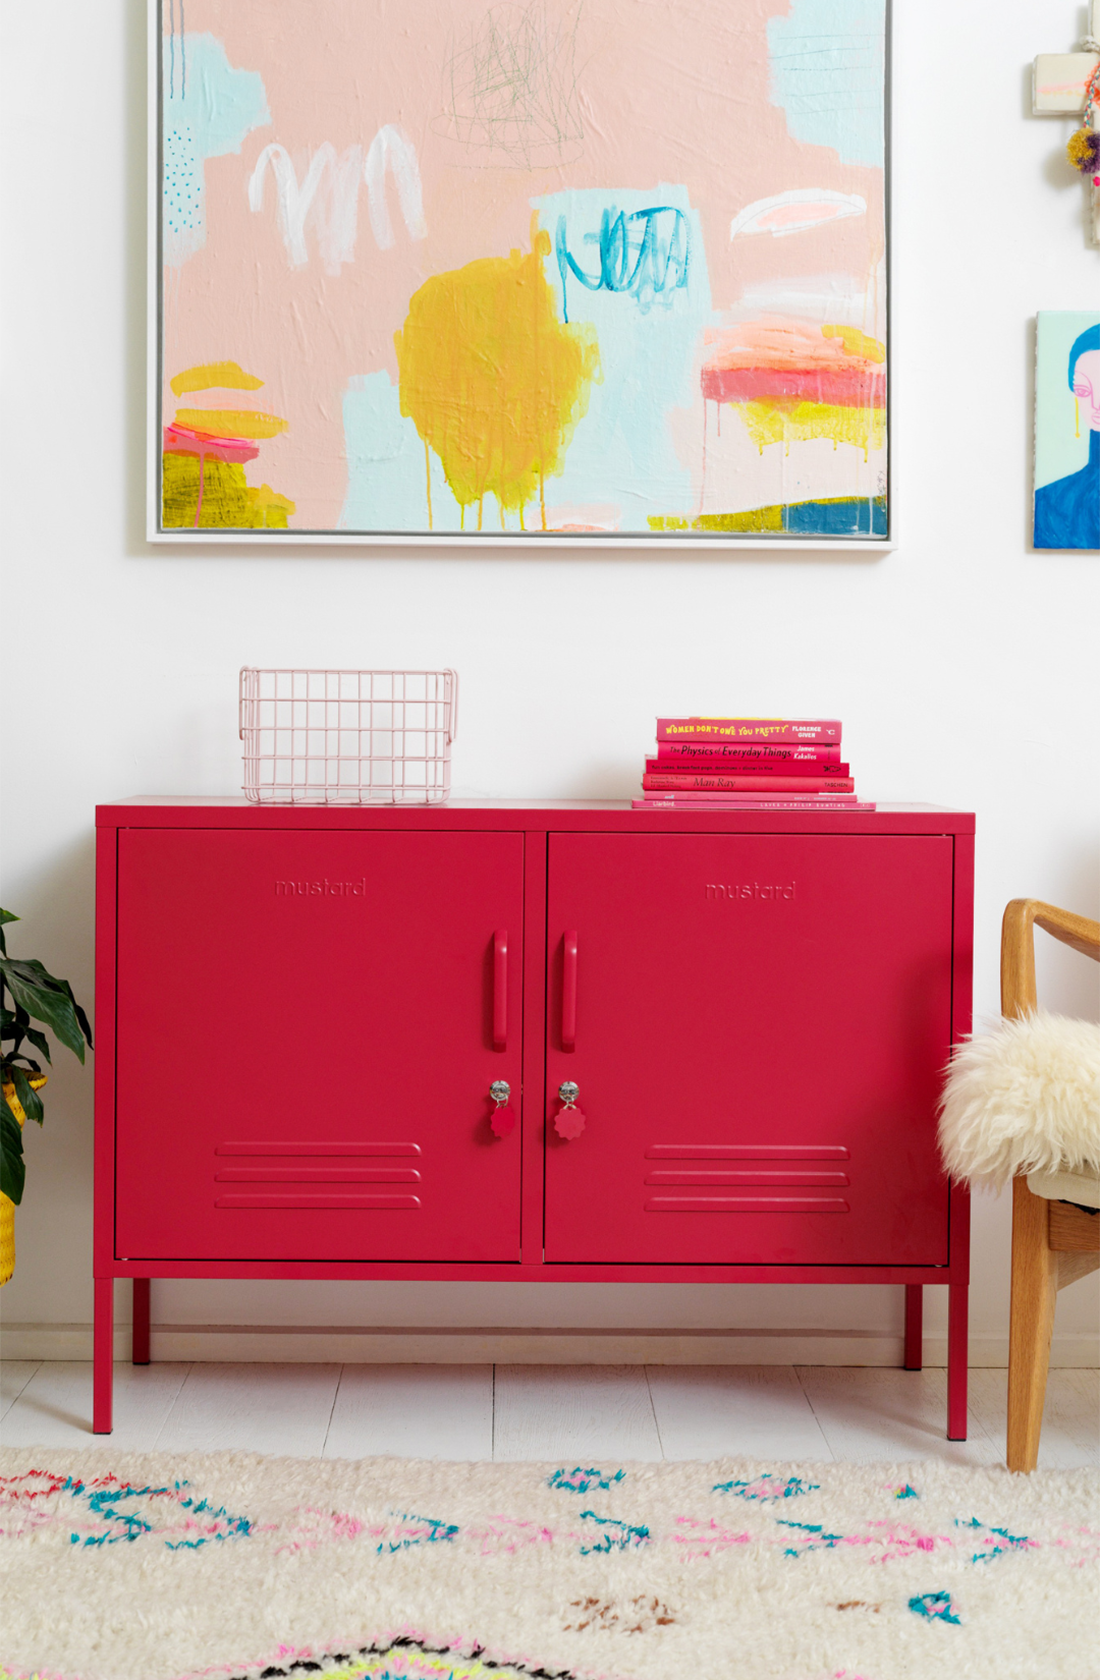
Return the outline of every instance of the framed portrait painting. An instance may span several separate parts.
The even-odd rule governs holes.
[[[406,0],[151,0],[151,285],[149,535],[157,541],[614,546],[890,546],[886,0]]]
[[[1037,549],[1078,549],[1100,552],[1100,311],[1044,311],[1037,316],[1035,396],[1035,457],[1033,547]]]

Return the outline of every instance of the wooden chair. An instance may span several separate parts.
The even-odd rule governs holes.
[[[1100,1266],[1100,1217],[1072,1204],[1076,1198],[1095,1200],[1095,1180],[1075,1184],[1073,1174],[1032,1174],[1014,1178],[1007,1440],[1007,1468],[1028,1473],[1036,1467],[1057,1291]],[[1100,923],[1035,900],[1021,899],[1008,903],[1002,926],[1001,981],[1002,1015],[1015,1019],[1036,1008],[1034,926],[1100,962]]]

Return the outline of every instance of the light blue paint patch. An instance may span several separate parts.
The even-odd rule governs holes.
[[[1035,484],[1037,488],[1079,471],[1087,465],[1090,451],[1088,416],[1081,413],[1068,378],[1069,354],[1079,336],[1100,325],[1100,313],[1093,311],[1042,311],[1037,318],[1035,449]]]
[[[351,378],[343,399],[343,421],[348,473],[348,486],[338,528],[353,531],[428,531],[427,486],[424,444],[413,421],[401,414],[399,393],[384,370]],[[438,458],[432,455],[432,530],[453,532],[462,530],[462,511],[447,484]]]
[[[883,167],[884,159],[885,0],[793,0],[788,14],[767,20],[771,76],[770,101],[785,110],[789,133],[799,141],[834,148],[844,163]]]
[[[531,201],[552,241],[544,272],[555,293],[562,320],[594,324],[599,342],[602,382],[592,386],[587,414],[577,425],[562,475],[546,484],[547,501],[575,505],[615,503],[622,509],[621,529],[648,532],[647,517],[691,501],[691,473],[677,458],[669,422],[670,410],[692,406],[694,354],[702,328],[714,321],[701,223],[684,187],[662,183],[649,190],[600,188],[562,192]]]
[[[260,73],[230,67],[223,44],[209,33],[168,36],[162,49],[163,133],[163,233],[164,261],[178,267],[206,242],[204,159],[239,152],[246,134],[272,122]]]

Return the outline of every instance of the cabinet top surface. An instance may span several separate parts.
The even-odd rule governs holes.
[[[453,798],[444,804],[254,804],[241,797],[153,795],[131,797],[96,807],[98,828],[144,827],[272,828],[525,829],[560,831],[680,832],[899,833],[974,833],[974,814],[926,804],[880,803],[874,812],[817,809],[808,811],[778,811],[759,808],[669,811],[636,810],[626,800],[490,799]]]

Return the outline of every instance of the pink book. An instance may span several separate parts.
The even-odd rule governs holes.
[[[817,766],[840,762],[841,748],[839,743],[802,744],[798,743],[701,742],[679,740],[660,742],[657,749],[657,762],[649,767],[663,770],[689,766],[710,769],[729,763],[739,765],[813,766],[810,774],[826,773]]]
[[[705,806],[716,803],[730,804],[755,803],[777,799],[787,802],[793,801],[811,807],[852,805],[858,802],[855,793],[818,792],[801,795],[784,790],[773,794],[766,791],[687,790],[677,791],[663,790],[643,793],[643,803],[673,803]]]
[[[757,796],[740,797],[729,795],[708,799],[704,796],[665,795],[657,797],[634,799],[631,808],[651,811],[752,810],[801,812],[831,810],[841,813],[876,811],[875,803],[846,798],[830,800],[797,799],[771,800]]]
[[[645,790],[732,792],[760,791],[766,794],[826,792],[854,793],[854,781],[851,777],[835,775],[829,776],[763,774],[736,775],[732,774],[706,774],[699,772],[660,773],[647,770],[641,781]]]
[[[793,743],[840,744],[842,727],[839,720],[793,720],[778,718],[717,718],[688,717],[684,718],[657,718],[657,742],[687,740],[707,742]]]

